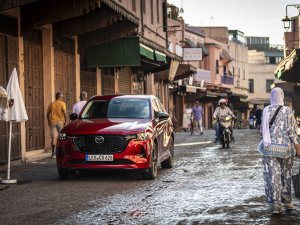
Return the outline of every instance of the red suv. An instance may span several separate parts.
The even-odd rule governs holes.
[[[71,122],[63,128],[59,136],[56,153],[58,173],[60,177],[64,179],[71,178],[72,174],[77,170],[110,168],[127,169],[142,169],[144,178],[149,179],[155,179],[157,175],[157,169],[160,162],[162,168],[170,168],[173,166],[174,148],[174,138],[173,127],[171,119],[160,102],[155,96],[143,95],[125,95],[121,96],[95,96],[90,99],[85,106],[78,117],[74,114],[70,115]]]

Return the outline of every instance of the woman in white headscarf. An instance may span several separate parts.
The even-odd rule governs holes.
[[[284,94],[281,88],[277,87],[271,90],[270,103],[272,104],[264,108],[263,112],[261,129],[262,135],[262,141],[264,146],[270,146],[271,144],[277,144],[286,146],[288,145],[293,146],[283,154],[279,154],[261,151],[264,170],[265,191],[268,202],[271,208],[272,213],[277,214],[281,213],[283,206],[287,209],[293,209],[293,206],[291,194],[291,171],[293,164],[293,159],[296,154],[295,148],[299,148],[297,137],[297,124],[291,108],[284,106]],[[271,127],[269,128],[270,122],[276,111],[281,105],[281,107]]]

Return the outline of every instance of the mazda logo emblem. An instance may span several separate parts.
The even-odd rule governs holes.
[[[100,136],[96,136],[95,138],[95,142],[98,144],[100,144],[104,142],[104,137]]]

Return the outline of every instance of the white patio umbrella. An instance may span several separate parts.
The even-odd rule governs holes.
[[[22,95],[20,90],[16,67],[13,70],[6,89],[7,91],[8,107],[9,105],[7,112],[7,116],[4,120],[9,122],[9,136],[8,157],[8,164],[7,175],[7,179],[3,179],[2,178],[1,183],[15,183],[18,181],[14,179],[10,179],[10,170],[11,148],[11,143],[12,127],[12,123],[13,121],[18,122],[23,122],[29,119],[28,118],[28,117],[25,107]]]

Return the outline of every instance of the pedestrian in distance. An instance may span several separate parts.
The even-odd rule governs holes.
[[[63,93],[61,92],[57,92],[55,96],[55,101],[51,102],[47,110],[47,116],[48,124],[50,128],[50,132],[52,141],[51,140],[52,150],[52,156],[50,157],[54,158],[56,157],[56,153],[55,149],[59,133],[65,124],[66,122],[66,105],[64,101],[63,103]]]
[[[86,104],[87,100],[87,92],[83,92],[85,91],[81,92],[79,98],[80,100],[76,103],[73,105],[73,113],[77,113],[76,114],[78,117],[84,105]]]
[[[198,134],[202,135],[203,133],[202,119],[203,117],[203,110],[199,103],[199,101],[195,101],[194,107],[192,109],[191,116],[193,119],[193,131],[196,131],[196,134]]]
[[[260,130],[261,125],[262,111],[262,107],[260,106],[258,106],[255,112],[256,122],[256,126],[257,130]]]
[[[271,90],[270,101],[271,104],[263,109],[261,129],[262,139],[259,145],[258,150],[262,156],[263,172],[266,198],[272,213],[277,214],[281,213],[283,207],[289,210],[293,209],[291,190],[291,184],[292,178],[291,173],[294,157],[298,151],[300,154],[300,146],[297,140],[297,126],[296,121],[291,109],[284,105],[284,94],[281,88],[277,87]]]

